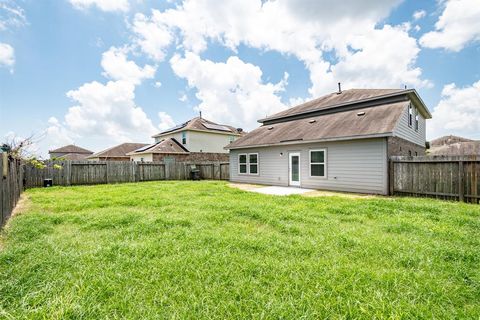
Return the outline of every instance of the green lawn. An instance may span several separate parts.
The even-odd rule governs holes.
[[[29,202],[23,212],[13,218],[0,239],[0,318],[108,319],[182,319],[267,318],[271,319],[434,318],[480,318],[480,206],[425,199],[405,198],[371,198],[353,199],[337,197],[310,198],[298,196],[278,197],[246,192],[231,188],[222,182],[154,182],[146,183],[27,190]]]

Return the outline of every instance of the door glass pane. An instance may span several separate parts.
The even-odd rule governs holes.
[[[299,181],[299,157],[297,156],[292,156],[291,160],[292,164],[292,173],[291,171],[292,177],[292,181]]]

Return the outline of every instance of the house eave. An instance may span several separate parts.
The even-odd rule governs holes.
[[[177,130],[171,131],[164,133],[160,133],[152,136],[152,138],[157,138],[172,134],[187,131],[191,131],[208,133],[219,134],[228,135],[241,136],[241,134],[232,132],[221,131],[211,130],[190,129],[179,129]]]
[[[229,147],[228,145],[223,149],[227,150],[231,150],[252,148],[265,147],[277,146],[288,145],[305,144],[323,142],[330,142],[339,141],[354,140],[374,138],[378,138],[387,137],[393,136],[393,132],[388,132],[384,133],[373,134],[363,135],[359,135],[340,137],[335,137],[318,139],[310,140],[302,140],[288,141],[276,143],[269,144],[247,145]]]
[[[370,102],[375,102],[379,105],[383,104],[382,100],[393,98],[398,98],[397,101],[407,100],[406,97],[407,97],[413,100],[422,107],[423,114],[426,119],[430,119],[432,116],[425,104],[414,88],[397,92],[373,97],[369,98],[345,102],[344,103],[334,104],[325,108],[301,112],[289,115],[274,117],[268,117],[258,120],[257,122],[265,124],[275,123],[288,121],[292,119],[305,118],[310,116],[323,114],[334,113],[342,111],[344,107],[350,107],[354,109],[358,107],[363,107]]]

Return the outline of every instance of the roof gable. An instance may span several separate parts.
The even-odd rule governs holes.
[[[203,118],[199,117],[194,118],[189,120],[188,121],[174,127],[170,128],[155,135],[152,137],[159,137],[163,135],[178,132],[189,130],[207,131],[212,133],[233,134],[238,135],[241,133],[238,129],[228,125],[218,124]]]
[[[340,112],[347,108],[358,108],[376,105],[383,105],[387,103],[405,101],[410,99],[419,107],[425,118],[430,118],[431,114],[418,95],[415,90],[411,89],[407,90],[397,89],[350,89],[340,92],[342,93],[335,92],[307,102],[259,120],[262,123],[271,123],[285,121],[291,118],[309,117],[315,113],[330,112]]]
[[[50,150],[49,153],[69,153],[88,154],[93,154],[93,152],[91,151],[75,145],[68,145],[52,150]]]
[[[87,158],[102,158],[123,157],[128,157],[127,154],[128,153],[145,146],[147,146],[147,144],[141,143],[125,143],[118,145],[93,154]]]
[[[183,153],[189,153],[189,151],[183,146],[174,138],[168,138],[160,141],[154,144],[148,145],[128,153],[128,155],[142,154],[159,153],[176,153],[174,154]]]
[[[391,135],[401,114],[408,105],[408,101],[399,102],[338,112],[325,114],[294,120],[281,122],[269,125],[264,125],[252,131],[245,136],[238,139],[227,146],[226,149],[231,149],[278,144],[287,143],[294,143],[346,139],[379,136],[387,136]]]

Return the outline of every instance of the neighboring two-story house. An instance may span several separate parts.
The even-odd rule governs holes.
[[[260,120],[262,126],[241,137],[227,146],[230,151],[230,180],[236,182],[286,186],[298,186],[308,188],[366,193],[388,194],[388,158],[393,155],[415,156],[425,154],[426,141],[425,124],[426,120],[431,118],[430,112],[415,90],[377,89],[353,89],[333,93],[286,110]]]
[[[155,143],[138,149],[128,154],[133,161],[142,161],[146,162],[171,160],[180,161],[229,161],[228,152],[224,147],[244,134],[242,129],[238,129],[228,125],[218,124],[200,117],[196,117],[188,121],[179,125],[154,135]]]

